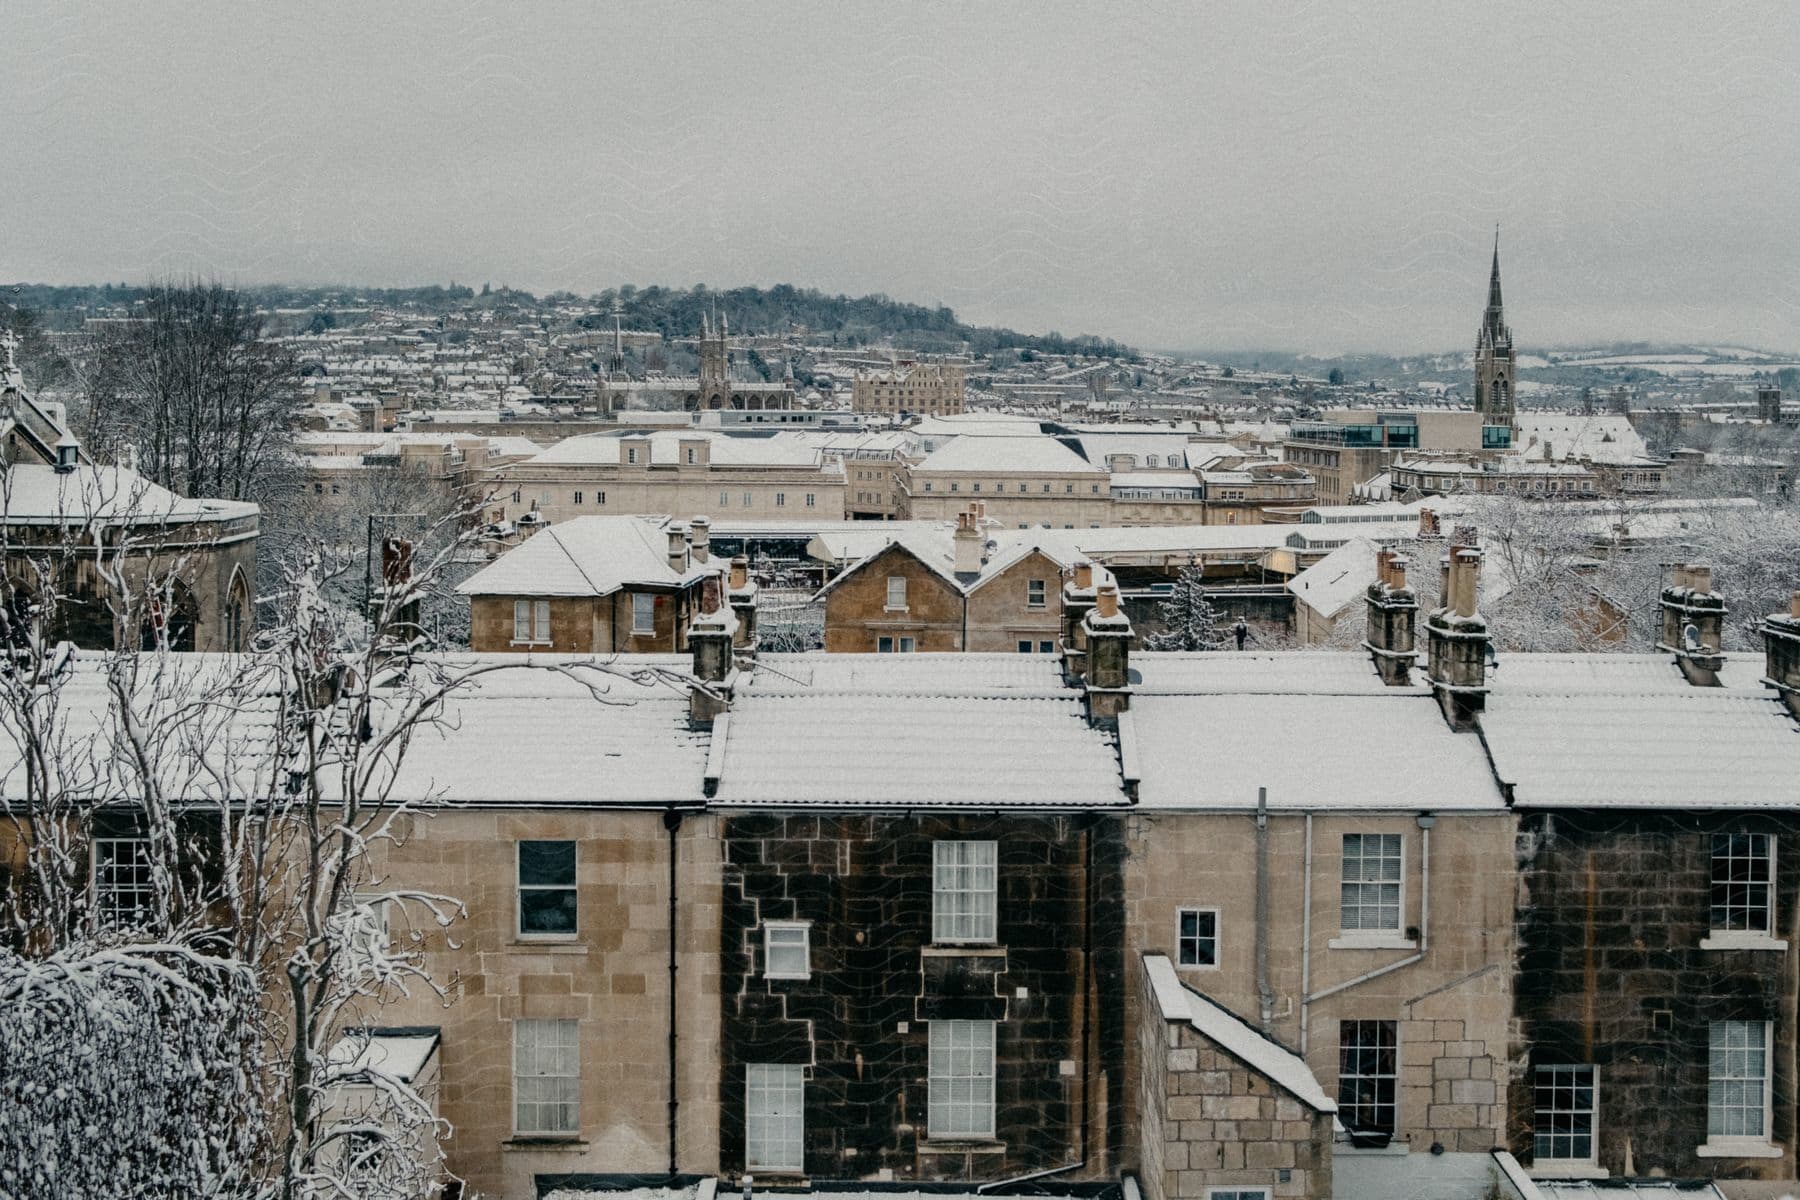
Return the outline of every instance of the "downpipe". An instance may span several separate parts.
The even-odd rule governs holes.
[[[1255,896],[1256,948],[1256,973],[1261,1029],[1266,1036],[1271,1033],[1273,1014],[1273,995],[1269,979],[1268,952],[1269,928],[1269,837],[1266,787],[1259,787],[1256,816],[1256,873]]]

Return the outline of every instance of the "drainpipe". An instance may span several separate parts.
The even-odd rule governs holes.
[[[1262,1033],[1270,1035],[1273,1012],[1273,998],[1269,981],[1268,958],[1269,918],[1268,835],[1267,787],[1259,787],[1256,816],[1256,868],[1255,901],[1256,943],[1256,973]]]
[[[1299,1050],[1303,1059],[1307,1050],[1309,1009],[1304,1001],[1310,990],[1310,973],[1313,840],[1314,815],[1309,811],[1305,816],[1303,875],[1302,947],[1300,992],[1302,999],[1299,1015]]]
[[[679,809],[670,808],[664,811],[663,820],[668,837],[669,875],[667,962],[668,981],[667,1044],[668,1091],[667,1098],[668,1149],[668,1173],[672,1182],[678,1175],[678,1108],[677,957],[678,941],[677,912],[678,835],[683,815]]]
[[[1093,1110],[1091,1095],[1091,1056],[1089,1046],[1091,1011],[1097,999],[1097,983],[1092,962],[1093,931],[1094,828],[1091,823],[1084,832],[1085,869],[1082,889],[1083,903],[1083,993],[1080,1041],[1082,1105],[1078,1130],[1079,1160],[1084,1163],[1088,1156],[1089,1125]]]

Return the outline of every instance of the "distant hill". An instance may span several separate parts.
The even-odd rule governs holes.
[[[578,318],[575,323],[586,328],[610,327],[609,309],[615,298],[621,303],[623,324],[634,329],[656,329],[668,339],[694,336],[706,315],[715,313],[728,320],[734,333],[779,335],[801,331],[815,342],[852,346],[889,341],[901,347],[923,351],[970,351],[979,355],[1006,348],[1056,354],[1077,353],[1113,357],[1130,356],[1134,351],[1120,343],[1087,335],[1033,334],[962,323],[948,307],[929,308],[876,294],[852,298],[784,284],[768,288],[745,287],[726,290],[628,286],[585,297],[563,291],[542,297],[506,287],[476,289],[453,283],[447,287],[387,288],[261,286],[243,289],[266,308],[336,310],[372,307],[410,308],[429,314],[478,309],[547,315],[559,305],[599,305],[603,314]],[[147,294],[148,288],[106,284],[74,286],[0,285],[0,299],[40,314],[48,328],[71,328],[85,315],[132,305]]]

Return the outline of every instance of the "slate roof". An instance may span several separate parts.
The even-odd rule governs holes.
[[[718,561],[692,565],[678,573],[667,563],[668,519],[627,516],[585,516],[547,526],[459,585],[457,591],[462,595],[541,596],[605,596],[630,585],[684,587],[721,568]]]

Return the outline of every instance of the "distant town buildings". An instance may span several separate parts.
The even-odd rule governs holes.
[[[901,360],[894,363],[884,371],[858,372],[853,382],[852,409],[861,413],[895,415],[906,413],[924,416],[956,415],[965,411],[966,365],[958,362]]]

